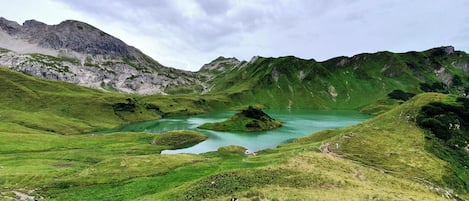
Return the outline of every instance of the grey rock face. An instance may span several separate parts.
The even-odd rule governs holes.
[[[0,51],[0,65],[38,77],[55,80],[60,80],[94,88],[130,93],[147,94],[153,94],[157,93],[164,94],[167,89],[194,85],[198,83],[195,73],[166,67],[155,61],[135,48],[127,45],[122,41],[86,23],[70,20],[65,21],[57,25],[49,25],[33,20],[29,20],[20,25],[15,22],[0,18],[0,47],[12,50],[10,51]]]
[[[18,34],[16,33],[20,32],[21,27],[22,26],[17,23],[18,22],[10,21],[2,17],[0,17],[0,28],[3,30],[7,33],[11,35],[12,34]]]
[[[211,91],[215,85],[212,81],[219,79],[223,79],[226,73],[231,70],[238,69],[244,67],[249,62],[244,61],[240,61],[236,58],[227,58],[220,56],[214,60],[202,66],[202,68],[196,73],[201,81],[200,84],[203,88],[201,93],[203,94]]]
[[[0,65],[5,66],[18,71],[38,77],[54,80],[59,80],[73,83],[84,86],[113,91],[118,91],[127,93],[150,94],[164,94],[166,89],[173,86],[185,86],[192,85],[195,81],[193,73],[189,72],[185,72],[181,74],[177,71],[173,73],[142,71],[135,68],[124,62],[117,60],[113,61],[107,60],[90,64],[83,64],[81,61],[68,58],[63,58],[37,54],[20,54],[12,51],[0,53]]]
[[[125,43],[118,39],[85,23],[68,20],[56,25],[45,27],[45,29],[37,26],[38,30],[29,40],[39,44],[40,46],[59,50],[62,49],[67,49],[86,54],[97,55],[104,55],[124,57],[128,57],[130,58],[139,56],[140,52],[134,48],[126,45]]]
[[[455,50],[453,46],[445,46],[447,47],[442,47],[447,55],[455,53]]]
[[[200,70],[200,72],[219,71],[225,71],[226,69],[227,68],[235,66],[240,64],[242,62],[235,58],[230,58],[218,57],[218,58],[211,62],[202,66],[202,67]]]
[[[131,58],[141,56],[142,53],[135,48],[127,45],[122,41],[88,24],[82,22],[70,20],[64,21],[57,25],[50,25],[34,20],[25,21],[22,26],[15,22],[0,18],[0,28],[8,34],[27,41],[31,43],[37,44],[41,47],[59,50],[63,49],[70,50],[80,53],[94,55],[92,56],[100,55],[126,57]]]

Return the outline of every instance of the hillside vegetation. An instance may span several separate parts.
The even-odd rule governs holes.
[[[444,196],[462,199],[469,198],[462,174],[467,171],[454,168],[459,166],[429,150],[425,132],[416,126],[415,121],[420,108],[432,102],[456,103],[455,97],[441,94],[420,94],[399,106],[372,119],[358,125],[340,129],[323,131],[300,139],[275,149],[262,151],[254,155],[245,155],[242,148],[230,147],[222,148],[218,151],[199,155],[160,155],[160,150],[176,148],[185,140],[177,135],[155,138],[153,134],[133,133],[66,135],[48,128],[23,126],[32,124],[29,119],[24,119],[23,124],[2,118],[2,145],[0,149],[1,197],[17,197],[17,193],[52,200],[224,200],[234,197],[253,200],[289,200],[293,199],[322,200],[445,200]],[[110,125],[126,122],[113,111],[117,102],[121,111],[131,113],[129,105],[154,104],[160,102],[162,112],[172,107],[164,104],[167,99],[158,100],[153,97],[134,97],[130,100],[124,95],[110,94],[57,82],[38,80],[5,69],[1,81],[5,82],[16,77],[17,88],[13,87],[4,88],[6,95],[11,90],[39,97],[60,97],[68,101],[58,101],[41,109],[49,111],[43,116],[54,115],[60,122],[70,125],[80,125],[80,121],[59,109],[67,106],[69,99],[75,99],[74,107],[81,107],[82,115],[97,115],[94,120],[101,118],[95,111],[85,109],[99,106],[100,101],[111,99],[116,102],[100,105],[106,109],[101,115],[109,115],[105,119],[116,119]],[[29,114],[27,105],[38,110],[33,102],[27,104],[28,96],[23,99],[17,98],[16,103],[10,102],[9,108],[2,105],[2,117],[8,111],[17,110]],[[88,97],[87,101],[94,101],[94,106],[83,105],[76,97]],[[181,97],[180,104],[193,99]],[[90,123],[86,125],[94,128],[102,125]],[[59,130],[53,123],[46,125]],[[142,116],[150,111],[142,111]]]
[[[469,93],[469,82],[467,73],[469,69],[469,55],[459,51],[454,51],[453,47],[440,47],[421,52],[393,53],[389,52],[367,53],[356,55],[352,57],[339,57],[320,62],[311,59],[307,60],[291,56],[276,58],[257,58],[248,63],[241,63],[237,65],[223,66],[225,72],[221,74],[214,70],[209,81],[210,93],[227,95],[233,100],[232,105],[245,105],[253,102],[261,104],[269,108],[288,109],[286,108],[357,109],[370,104],[385,97],[394,90],[401,90],[408,93],[435,92],[452,93],[461,95]],[[201,72],[206,73],[207,69],[201,69]],[[213,62],[221,62],[219,58]]]
[[[457,98],[468,91],[467,54],[442,47],[427,51],[398,54],[386,52],[358,55],[351,58],[343,57],[321,62],[290,57],[276,58],[260,58],[251,62],[232,66],[223,77],[219,72],[208,80],[212,91],[203,95],[159,95],[143,96],[105,92],[62,82],[42,80],[0,67],[0,200],[32,196],[39,200],[228,200],[233,197],[245,200],[469,200],[468,175],[468,143],[467,98]],[[200,154],[160,155],[162,150],[185,147],[204,140],[205,136],[193,132],[177,131],[159,134],[137,133],[132,132],[99,134],[93,132],[112,128],[132,122],[157,119],[175,115],[187,115],[257,103],[272,108],[317,108],[363,109],[378,115],[354,126],[315,133],[274,148],[246,155],[243,147],[233,146],[221,147],[218,151]]]
[[[92,200],[227,200],[232,197],[250,200],[383,200],[445,200],[449,197],[456,199],[469,199],[467,189],[460,184],[465,181],[458,178],[453,164],[428,151],[429,139],[425,138],[425,131],[417,127],[415,120],[420,108],[434,101],[454,103],[455,97],[432,93],[419,95],[398,107],[360,124],[346,128],[323,131],[294,141],[274,149],[259,152],[255,155],[245,155],[242,148],[230,147],[218,149],[220,151],[196,155],[158,155],[159,151],[168,148],[149,144],[153,139],[152,135],[141,133],[120,133],[95,136],[91,135],[76,135],[68,136],[48,134],[24,134],[2,133],[4,143],[12,146],[3,146],[0,151],[3,194],[11,194],[12,190],[23,192],[34,190],[30,195],[39,195],[52,200],[68,200],[73,199]],[[25,140],[28,144],[15,146]]]
[[[4,68],[0,68],[0,90],[2,94],[0,98],[0,131],[9,132],[35,130],[63,134],[80,134],[103,129],[107,129],[131,122],[158,119],[165,116],[203,113],[211,109],[208,103],[215,102],[213,107],[217,106],[216,102],[222,102],[223,98],[208,96],[203,98],[196,96],[165,96],[161,95],[143,96],[124,94],[110,93],[79,86],[64,82],[52,81],[36,78]]]

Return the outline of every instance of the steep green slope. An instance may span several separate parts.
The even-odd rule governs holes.
[[[364,165],[379,169],[379,170],[388,174],[403,178],[411,179],[427,186],[433,191],[443,194],[447,191],[451,193],[462,194],[467,199],[469,190],[466,183],[467,179],[467,170],[461,170],[461,164],[468,163],[454,155],[449,155],[441,156],[440,152],[448,153],[445,147],[433,145],[439,144],[438,140],[428,137],[426,132],[418,127],[415,122],[421,108],[432,102],[454,102],[455,97],[441,94],[421,94],[402,105],[359,125],[341,129],[325,131],[316,134],[296,141],[303,145],[316,141],[322,141],[320,149],[323,153],[352,160]]]
[[[111,128],[131,122],[161,118],[165,116],[191,114],[205,112],[212,108],[207,104],[223,100],[223,97],[176,96],[166,96],[158,95],[143,97],[134,95],[110,93],[66,83],[35,78],[4,68],[0,68],[0,150],[0,200],[13,198],[21,199],[15,192],[41,197],[56,197],[65,192],[72,186],[88,187],[100,184],[115,184],[135,178],[166,173],[178,167],[203,161],[199,156],[159,156],[160,151],[190,145],[206,137],[197,135],[200,139],[194,139],[194,135],[188,135],[176,133],[164,134],[155,138],[155,134],[137,133],[89,134],[82,134],[91,131]],[[72,200],[87,200],[75,196]]]
[[[425,137],[427,139],[426,148],[427,150],[441,159],[446,161],[452,165],[451,168],[453,174],[448,175],[443,179],[448,183],[459,190],[463,189],[467,192],[469,192],[469,122],[469,99],[460,97],[455,100],[451,99],[443,103],[439,102],[434,102],[424,106],[417,117],[417,125],[427,130]]]
[[[469,69],[469,55],[463,52],[454,51],[452,47],[441,47],[422,52],[395,53],[387,52],[380,52],[372,54],[361,54],[351,57],[338,57],[322,62],[318,62],[314,60],[305,60],[294,57],[266,58],[258,58],[250,62],[237,65],[221,74],[214,74],[210,83],[211,93],[220,94],[227,94],[237,105],[259,103],[272,108],[342,108],[346,109],[362,107],[384,97],[392,91],[397,89],[407,92],[418,93],[424,91],[435,91],[462,94],[468,91],[469,87],[468,73]]]
[[[121,101],[125,101],[125,96],[121,95],[106,94],[99,91],[77,86],[72,84],[61,82],[54,82],[35,78],[18,73],[4,68],[0,68],[0,86],[2,93],[0,97],[1,104],[0,108],[2,124],[12,124],[16,127],[23,127],[60,133],[64,134],[86,132],[96,128],[105,128],[125,122],[114,114],[112,104]],[[2,131],[12,132],[9,126],[2,126]],[[159,117],[155,114],[154,118]]]
[[[223,99],[215,96],[202,98],[195,96],[168,96],[158,95],[143,97],[135,95],[110,93],[74,85],[69,83],[40,79],[29,76],[4,68],[0,68],[0,107],[0,131],[11,132],[18,130],[24,132],[38,130],[63,134],[75,134],[115,127],[126,123],[145,120],[158,119],[163,116],[179,114],[191,114],[204,112],[210,109],[209,103],[216,102]]]

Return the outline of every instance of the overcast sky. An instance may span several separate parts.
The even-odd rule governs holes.
[[[86,22],[119,38],[128,44],[136,47],[164,65],[194,71],[219,56],[236,57],[241,60],[247,60],[256,55],[271,57],[290,55],[308,59],[313,58],[320,61],[341,55],[350,56],[364,52],[374,52],[384,50],[399,52],[414,50],[422,50],[445,45],[453,45],[456,49],[469,52],[469,0],[76,0],[1,0],[0,15],[8,19],[21,23],[31,18],[50,24],[57,24],[66,19],[73,19]]]

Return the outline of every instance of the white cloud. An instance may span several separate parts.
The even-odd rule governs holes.
[[[313,58],[323,60],[336,56],[357,54],[363,52],[373,52],[383,50],[398,51],[421,50],[443,45],[453,45],[458,49],[469,51],[469,24],[467,26],[469,5],[465,0],[446,1],[442,0],[425,1],[385,0],[381,1],[363,0],[280,0],[276,1],[266,0],[157,0],[137,0],[133,1],[115,0],[83,0],[77,1],[55,0],[33,1],[19,0],[21,1],[8,1],[9,8],[0,8],[0,12],[7,18],[21,22],[31,18],[55,24],[63,20],[71,18],[87,22],[107,32],[140,49],[165,65],[197,71],[200,66],[221,55],[249,60],[254,55],[269,56],[293,55],[305,58]]]

